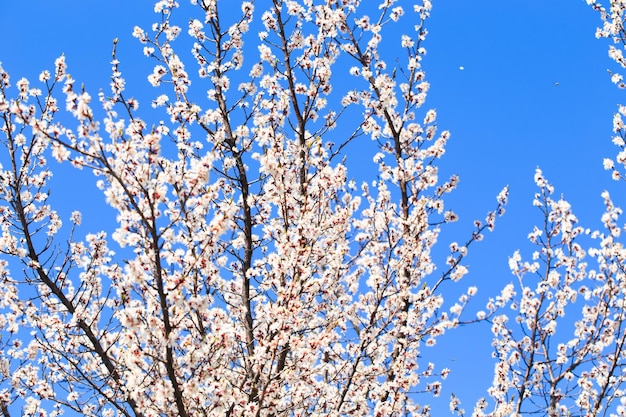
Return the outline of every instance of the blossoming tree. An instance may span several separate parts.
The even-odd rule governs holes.
[[[447,265],[435,265],[433,252],[441,227],[457,217],[444,207],[443,196],[454,189],[458,179],[439,180],[437,166],[450,134],[436,130],[436,112],[423,108],[428,87],[421,65],[430,2],[426,0],[409,9],[390,0],[371,6],[357,1],[267,1],[260,13],[247,1],[236,11],[209,0],[202,0],[185,9],[170,0],[155,3],[158,20],[149,31],[136,27],[134,34],[156,65],[147,79],[155,88],[151,107],[128,95],[113,42],[111,91],[99,93],[99,104],[68,75],[63,56],[56,60],[54,72],[43,71],[38,86],[23,78],[14,83],[0,67],[0,226],[0,412],[4,415],[183,416],[430,415],[430,394],[438,395],[448,370],[420,360],[422,349],[456,326],[477,320],[490,322],[494,336],[495,373],[488,397],[475,405],[472,415],[624,415],[625,257],[618,217],[621,212],[605,192],[604,232],[591,232],[579,226],[567,201],[553,198],[553,188],[539,169],[534,175],[539,190],[534,202],[543,215],[543,225],[528,236],[537,249],[528,262],[517,251],[509,261],[515,279],[473,319],[461,315],[476,289],[472,287],[458,300],[444,300],[445,290],[468,271],[461,262],[471,244],[492,228],[506,201],[506,189],[498,197],[496,209],[461,244],[451,243]],[[96,175],[105,200],[117,214],[113,230],[81,232],[81,212],[64,218],[55,206],[50,157]],[[608,8],[589,0],[605,22],[597,34],[624,45],[624,2],[612,0]],[[360,183],[348,171],[351,148],[377,146],[371,165],[377,180]],[[624,106],[614,118],[618,157],[604,163],[617,180],[624,179]],[[611,47],[610,56],[626,68],[620,48]],[[450,410],[464,415],[458,397],[451,398]],[[615,72],[612,80],[623,88],[622,76]],[[60,101],[74,121],[62,115]]]
[[[0,173],[0,409],[3,415],[58,415],[68,411],[88,416],[305,416],[305,415],[377,415],[380,416],[429,414],[429,400],[425,393],[438,394],[448,370],[420,361],[422,347],[462,323],[462,310],[476,289],[445,305],[441,291],[468,271],[461,263],[469,245],[491,229],[506,200],[506,189],[499,195],[496,209],[461,244],[452,244],[448,264],[436,270],[431,253],[441,226],[456,219],[454,212],[444,210],[443,195],[454,189],[458,178],[438,179],[437,161],[443,154],[450,133],[437,130],[434,110],[422,110],[428,87],[420,64],[431,3],[426,0],[407,11],[393,1],[361,7],[358,1],[271,1],[258,13],[251,2],[242,2],[238,11],[213,0],[192,1],[191,20],[173,0],[158,1],[154,7],[158,20],[150,30],[134,28],[155,70],[147,78],[156,91],[144,117],[138,100],[127,94],[114,42],[110,91],[100,93],[96,107],[89,92],[77,88],[60,56],[52,72],[42,71],[38,85],[19,78],[13,85],[8,73],[0,69],[0,128],[3,147]],[[53,205],[50,158],[93,173],[107,203],[118,213],[113,231],[90,231],[83,239],[75,232],[81,230],[81,212],[64,218]],[[374,167],[377,180],[360,183],[349,175],[347,153],[358,142],[379,147],[374,159],[362,163]],[[395,54],[382,51],[383,40],[391,26],[405,24],[407,34],[384,39]],[[481,319],[487,321],[505,300],[494,301]],[[69,122],[61,107],[74,117]]]

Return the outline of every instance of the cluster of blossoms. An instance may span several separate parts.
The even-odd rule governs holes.
[[[473,416],[519,416],[531,413],[553,416],[586,415],[620,415],[622,407],[613,405],[623,396],[626,376],[622,370],[626,362],[624,347],[626,338],[624,306],[626,302],[626,278],[623,273],[626,250],[618,240],[621,228],[617,223],[621,210],[614,206],[607,192],[603,193],[606,209],[602,219],[606,232],[592,232],[581,227],[569,204],[563,199],[553,200],[554,188],[538,169],[534,177],[539,190],[533,203],[541,210],[544,220],[542,228],[535,228],[527,237],[536,248],[531,261],[524,261],[518,251],[509,260],[509,265],[518,282],[505,287],[501,299],[501,306],[508,305],[515,314],[499,314],[492,319],[494,356],[497,360],[492,385],[488,392],[493,402],[491,410],[486,399],[479,400],[474,409]],[[581,239],[598,243],[583,249]],[[460,411],[458,398],[453,398],[454,411]],[[593,258],[596,266],[592,266],[588,258]]]
[[[159,120],[144,120],[138,100],[128,96],[114,40],[110,91],[96,96],[77,90],[62,56],[55,63],[55,72],[41,72],[42,91],[22,79],[11,85],[9,75],[0,68],[0,132],[4,149],[0,161],[0,251],[8,257],[0,262],[0,411],[18,408],[26,416],[59,415],[68,409],[83,415],[164,416],[302,416],[429,415],[429,397],[416,392],[439,395],[449,370],[421,361],[421,350],[458,325],[481,320],[501,320],[495,314],[514,297],[509,287],[474,319],[465,319],[463,311],[478,289],[472,286],[454,302],[444,299],[444,290],[469,272],[463,261],[470,245],[482,238],[505,208],[507,189],[497,197],[497,205],[461,244],[451,243],[447,264],[438,270],[432,254],[442,226],[458,219],[444,204],[445,195],[455,189],[459,178],[440,179],[437,166],[451,134],[437,129],[435,111],[423,109],[429,86],[421,67],[430,1],[407,7],[394,0],[384,0],[372,8],[356,0],[316,4],[312,1],[274,1],[260,14],[251,2],[242,2],[240,11],[222,11],[215,0],[192,1],[191,6],[163,0],[154,5],[159,20],[148,30],[136,26],[132,34],[144,47],[144,55],[156,62],[146,79],[154,87],[151,107],[165,115]],[[49,157],[95,173],[106,202],[116,213],[113,229],[74,236],[90,213],[68,212],[69,227],[64,227],[47,191],[54,188]],[[359,183],[348,170],[351,148],[379,147],[370,165],[375,177]],[[58,121],[59,100],[75,121],[74,126]],[[180,51],[178,40],[189,35],[192,51]],[[403,56],[392,56],[382,45],[399,46]],[[177,19],[187,6],[193,18]],[[559,233],[575,233],[563,223]]]

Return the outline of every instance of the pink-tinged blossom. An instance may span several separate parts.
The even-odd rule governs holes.
[[[66,56],[62,55],[55,60],[55,79],[58,80],[62,79],[66,72],[67,67],[65,61],[65,57]]]
[[[166,75],[167,71],[162,65],[158,65],[154,67],[153,72],[149,77],[148,75],[148,80],[152,86],[156,87],[160,85],[162,78]]]

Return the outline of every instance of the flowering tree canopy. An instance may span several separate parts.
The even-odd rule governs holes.
[[[429,86],[421,66],[430,0],[409,6],[393,0],[364,4],[357,0],[237,2],[197,1],[182,7],[172,0],[160,0],[153,6],[158,20],[151,28],[136,27],[133,34],[154,66],[147,78],[155,94],[141,101],[128,94],[114,40],[110,89],[94,98],[69,75],[64,56],[57,58],[53,71],[42,71],[37,85],[23,78],[14,82],[0,66],[0,253],[0,410],[3,415],[52,416],[64,413],[91,416],[378,416],[431,415],[430,402],[450,370],[422,360],[422,350],[454,327],[481,321],[491,323],[494,334],[495,372],[489,398],[477,402],[473,415],[503,416],[534,412],[562,415],[626,414],[626,405],[618,405],[624,378],[624,250],[619,242],[618,210],[606,194],[605,232],[590,233],[579,227],[567,201],[552,198],[553,189],[538,169],[535,179],[540,190],[535,201],[545,218],[544,225],[529,236],[539,248],[528,263],[516,252],[509,261],[515,277],[473,317],[463,311],[477,289],[473,286],[451,301],[445,292],[469,271],[463,262],[469,248],[504,212],[508,190],[504,188],[484,220],[474,222],[470,233],[440,251],[449,251],[446,264],[436,265],[433,254],[441,228],[458,216],[444,207],[444,196],[455,188],[458,177],[439,179],[437,163],[451,134],[437,129],[435,111],[424,106]],[[81,212],[65,216],[54,205],[53,159],[97,177],[97,186],[116,215],[110,230],[81,231]],[[607,24],[598,34],[623,40],[623,9],[616,0],[610,12],[590,1]],[[360,181],[347,170],[355,146],[375,146],[374,158],[358,162],[375,172],[375,180]],[[556,332],[557,323],[582,311],[570,334]],[[621,117],[615,116],[616,144],[624,146]],[[584,251],[578,240],[588,234],[600,243]],[[452,397],[450,410],[464,415],[458,398]],[[610,160],[604,163],[618,180],[623,176]],[[612,48],[612,56],[623,65],[619,50]],[[586,257],[594,258],[598,267],[588,266]]]

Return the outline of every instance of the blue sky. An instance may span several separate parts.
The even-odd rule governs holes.
[[[452,131],[452,137],[440,167],[444,173],[457,173],[462,178],[459,187],[448,200],[448,207],[460,213],[460,221],[443,233],[442,241],[461,239],[470,232],[472,218],[481,218],[495,206],[495,197],[504,185],[510,184],[510,203],[504,218],[499,219],[494,232],[470,253],[468,261],[471,272],[462,286],[477,285],[484,297],[492,294],[512,279],[506,259],[518,248],[526,249],[525,236],[541,220],[539,211],[532,207],[534,170],[537,166],[573,206],[574,211],[585,226],[596,228],[603,209],[600,193],[609,188],[619,206],[618,189],[602,166],[602,157],[613,157],[617,152],[611,141],[612,115],[623,100],[623,92],[611,84],[607,69],[616,69],[607,54],[608,41],[595,39],[595,29],[600,23],[599,16],[581,0],[516,0],[498,1],[436,0],[428,26],[430,34],[424,45],[428,52],[423,64],[432,87],[425,107],[438,109],[438,127]],[[107,88],[110,70],[110,53],[113,38],[120,38],[118,49],[129,91],[138,96],[149,88],[146,78],[150,62],[141,55],[141,45],[131,36],[133,25],[149,26],[153,19],[151,2],[110,0],[106,2],[67,0],[60,2],[23,1],[3,2],[0,24],[7,36],[0,46],[0,61],[15,81],[23,76],[35,81],[40,70],[53,67],[54,59],[64,52],[72,76],[95,96],[100,88]],[[434,356],[440,364],[454,369],[449,381],[468,409],[490,384],[492,370],[489,326],[460,330],[456,337],[442,339]],[[56,193],[69,199],[81,183],[72,177],[71,184]],[[92,205],[88,197],[74,203],[85,210]],[[93,183],[93,178],[85,176],[85,184]]]

